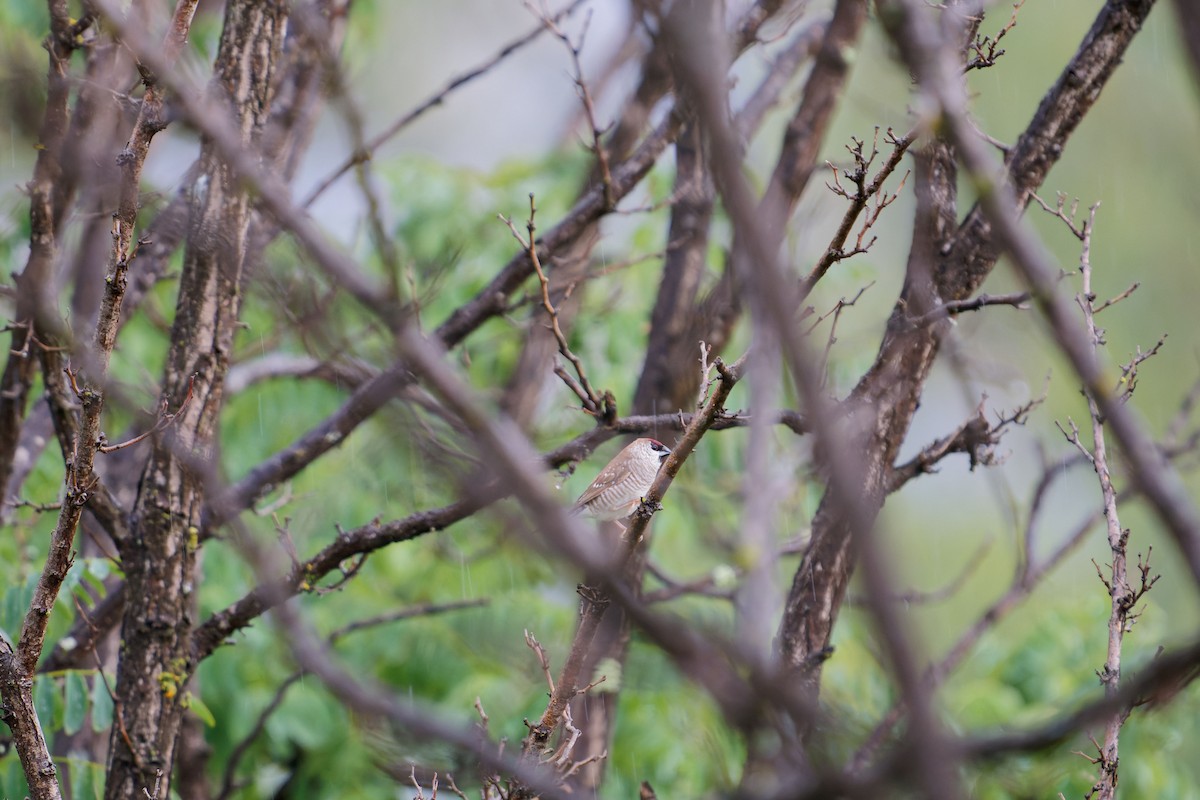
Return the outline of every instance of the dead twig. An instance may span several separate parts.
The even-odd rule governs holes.
[[[590,129],[591,142],[587,147],[595,154],[604,197],[605,207],[611,210],[615,207],[617,199],[613,187],[612,174],[609,155],[602,141],[602,137],[605,131],[597,123],[593,97],[587,83],[584,78],[580,55],[591,19],[591,8],[585,17],[577,42],[573,42],[569,36],[562,30],[543,3],[541,9],[536,9],[530,1],[526,0],[524,6],[539,17],[546,29],[553,35],[560,40],[570,53],[573,67],[573,81],[582,103],[585,117]]]
[[[186,394],[176,411],[172,413],[167,412],[167,403],[164,397],[154,425],[148,430],[126,441],[112,445],[106,444],[107,440],[102,433],[97,448],[100,453],[109,454],[135,445],[172,425],[187,407],[192,398],[196,374],[190,377]]]
[[[536,198],[532,192],[529,196],[530,212],[526,225],[528,237],[522,237],[511,219],[502,215],[498,216],[507,226],[517,240],[526,251],[541,285],[542,304],[550,320],[550,326],[558,346],[559,353],[573,365],[576,381],[559,368],[554,371],[578,397],[585,411],[603,421],[615,417],[615,402],[607,391],[602,398],[591,385],[581,359],[572,351],[559,323],[558,312],[550,297],[550,283],[542,266],[535,237],[536,227]]]
[[[964,73],[993,66],[1001,56],[1005,55],[1005,50],[997,48],[1001,41],[1017,24],[1018,13],[1024,4],[1025,0],[1019,0],[1013,4],[1010,18],[994,37],[978,33],[968,47],[969,52],[974,54],[962,69]]]
[[[879,131],[876,127],[871,154],[864,154],[864,141],[852,137],[853,145],[847,145],[854,164],[853,168],[840,170],[832,164],[828,164],[832,174],[832,183],[825,184],[833,193],[849,200],[850,204],[829,246],[813,268],[801,281],[806,296],[835,263],[868,250],[875,240],[864,241],[867,233],[873,228],[883,210],[894,202],[905,183],[909,173],[905,173],[895,191],[889,193],[884,190],[884,184],[899,165],[908,149],[916,139],[915,131],[898,138],[889,127],[885,134],[885,143],[890,144],[893,150],[868,184],[868,171],[878,154],[877,144]],[[857,234],[855,245],[849,251],[845,247],[854,225],[873,202]],[[840,181],[843,176],[854,184],[853,192],[846,189]]]

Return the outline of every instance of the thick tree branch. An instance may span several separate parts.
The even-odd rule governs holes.
[[[1053,332],[1055,340],[1101,411],[1128,459],[1130,471],[1177,544],[1195,580],[1200,584],[1200,517],[1176,473],[1158,457],[1152,441],[1129,407],[1116,398],[1104,369],[1092,353],[1089,338],[1073,314],[1068,300],[1056,291],[1057,265],[1037,238],[1019,221],[1019,211],[1058,154],[1028,143],[1029,133],[1023,136],[1008,163],[1013,186],[989,181],[997,170],[984,143],[980,142],[966,119],[966,95],[959,81],[953,79],[940,36],[925,11],[910,0],[898,0],[896,39],[928,95],[934,101],[972,179],[980,189],[980,210],[995,238],[990,247],[1003,247],[1031,289]],[[1065,76],[1052,92],[1062,89],[1059,106],[1049,111],[1044,102],[1030,129],[1066,138],[1093,102],[1152,4],[1148,2],[1109,2],[1097,20],[1072,64],[1079,73],[1071,73],[1068,88],[1062,88]],[[1081,84],[1092,91],[1085,96],[1078,93]]]
[[[904,439],[928,372],[945,336],[944,323],[932,323],[924,334],[912,331],[909,320],[927,314],[939,305],[932,298],[946,302],[970,298],[994,266],[999,251],[988,219],[976,208],[954,232],[953,165],[945,155],[926,161],[928,177],[917,180],[918,214],[928,214],[926,222],[919,219],[905,292],[892,315],[877,359],[846,400],[850,407],[868,416],[862,423],[873,432],[864,451],[881,470]],[[1136,3],[1109,3],[1013,149],[1009,159],[1009,178],[1024,192],[1035,189],[1064,148],[1068,138],[1114,70],[1150,4]],[[812,545],[796,576],[781,630],[784,656],[796,669],[810,670],[824,654],[853,562],[847,531],[836,515],[823,505],[813,524]],[[942,83],[961,93],[961,73],[940,37],[935,37]],[[923,20],[928,8],[909,15]],[[961,102],[953,108],[961,114]]]
[[[189,198],[189,226],[169,351],[164,370],[160,408],[179,408],[172,425],[156,435],[139,484],[134,513],[136,534],[119,543],[130,601],[125,606],[116,688],[118,715],[110,740],[109,767],[105,790],[108,800],[126,799],[149,785],[168,792],[186,696],[184,688],[191,674],[191,634],[200,516],[207,490],[192,464],[211,460],[227,371],[243,295],[240,290],[250,224],[250,194],[237,164],[212,137],[202,142],[198,186]],[[230,122],[213,126],[242,161],[254,161],[249,154],[261,135],[272,103],[273,79],[291,5],[281,0],[261,3],[227,5],[207,101],[180,92],[175,99],[182,104],[216,108],[214,119]],[[174,86],[178,73],[171,69],[172,54],[183,46],[187,27],[173,26],[174,41],[163,54],[145,46],[145,34],[127,18],[114,16],[107,0],[97,0],[128,45],[136,52],[155,85]],[[84,429],[87,441],[100,440]]]
[[[120,311],[129,263],[140,173],[152,137],[161,127],[162,95],[157,95],[152,81],[147,79],[147,92],[133,133],[121,185],[121,200],[113,225],[113,241],[92,351],[80,354],[86,366],[81,388],[69,366],[63,367],[59,350],[46,345],[42,361],[48,384],[58,380],[58,371],[65,368],[83,411],[78,433],[64,434],[64,442],[73,438],[74,453],[67,462],[66,495],[50,543],[48,555],[23,624],[16,654],[5,654],[0,669],[0,684],[10,715],[6,720],[14,731],[26,777],[35,800],[60,797],[55,768],[49,756],[37,717],[28,720],[24,714],[33,712],[31,698],[26,697],[43,646],[50,614],[73,558],[73,542],[82,512],[96,481],[92,467],[102,440],[100,422],[106,376],[120,320]],[[65,3],[52,3],[51,83],[57,86],[65,76],[65,58],[75,39],[61,41],[70,26]],[[180,0],[163,46],[165,62],[170,64],[182,46],[195,9],[195,1]],[[60,326],[39,308],[36,313],[37,329],[57,330]],[[61,106],[57,100],[47,109],[50,119],[65,111],[65,94]],[[54,233],[50,234],[43,246],[53,249]],[[28,319],[27,333],[32,334],[36,318]],[[60,419],[71,413],[64,409]],[[49,281],[36,292],[44,291]]]

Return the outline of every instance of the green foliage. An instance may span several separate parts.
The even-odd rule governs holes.
[[[64,759],[68,767],[71,779],[72,791],[72,797],[76,800],[99,800],[104,796],[105,765],[73,758]]]
[[[0,9],[0,108],[4,111],[5,133],[14,137],[9,146],[29,147],[21,155],[32,162],[38,131],[37,125],[45,100],[45,58],[39,46],[39,37],[48,32],[48,17],[45,3],[35,2],[3,3]],[[6,161],[12,153],[6,151]],[[0,232],[0,243],[5,238]],[[7,263],[5,259],[0,258],[0,263]]]
[[[35,680],[33,694],[34,704],[43,727],[48,736],[62,727],[64,703],[58,682],[53,675],[41,675]]]
[[[211,64],[217,52],[223,25],[223,13],[196,14],[189,29],[188,44],[198,60],[202,63]]]
[[[109,675],[102,677],[95,669],[83,669],[40,673],[34,682],[33,693],[34,704],[45,733],[49,736],[61,731],[69,735],[78,733],[90,722],[93,731],[99,733],[108,729],[113,719],[113,703],[110,690],[114,677]]]
[[[529,629],[560,666],[575,623],[577,577],[528,544],[518,509],[507,502],[469,522],[373,553],[355,577],[331,592],[335,574],[295,602],[320,635],[330,636],[349,622],[417,604],[486,597],[488,606],[373,627],[338,640],[336,654],[354,675],[370,679],[464,727],[477,723],[476,698],[491,718],[489,735],[514,745],[545,705],[546,683],[522,638]],[[576,147],[541,158],[513,158],[486,174],[414,156],[372,162],[375,177],[386,184],[400,271],[392,273],[369,242],[365,226],[341,237],[358,264],[412,303],[427,331],[480,291],[521,248],[496,214],[506,215],[524,237],[530,192],[536,196],[541,234],[567,213],[590,162]],[[944,723],[956,733],[1042,723],[1098,694],[1094,671],[1103,661],[1107,597],[1068,565],[1015,616],[987,634],[939,695]],[[245,515],[249,535],[274,543],[280,525],[302,559],[329,542],[336,529],[396,518],[453,500],[444,467],[470,469],[469,453],[423,450],[412,431],[443,424],[420,410],[389,408],[267,499],[291,498],[274,519]],[[409,761],[455,772],[469,792],[469,760],[446,747],[355,717],[312,676],[292,684],[241,762],[242,798],[271,798],[285,782],[295,797],[392,797]],[[740,779],[746,746],[703,692],[635,633],[628,662],[595,693],[622,688],[603,797],[634,798],[641,780],[649,780],[664,798],[730,795]],[[295,245],[280,240],[247,290],[234,361],[280,352],[390,363],[395,356],[389,337],[326,277],[304,267]],[[667,209],[606,221],[597,258],[601,276],[589,283],[570,341],[598,387],[612,389],[627,411],[644,351],[659,262],[623,265],[630,258],[664,250]],[[676,580],[732,575],[758,555],[740,550],[737,496],[744,478],[746,432],[708,436],[679,478],[654,526],[650,557]],[[296,668],[287,643],[265,617],[203,663],[185,701],[205,726],[218,772]],[[839,265],[809,300],[818,316],[872,281],[880,282],[841,318],[830,364],[830,391],[842,397],[875,355],[882,309],[895,301],[909,200],[903,197],[870,254]],[[849,608],[839,621],[821,699],[833,723],[814,747],[818,756],[839,762],[854,753],[895,699],[870,620]],[[222,469],[233,481],[344,403],[345,388],[311,380],[261,383],[229,399],[220,433]],[[1200,782],[1194,744],[1200,740],[1200,690],[1193,685],[1165,709],[1136,711],[1122,733],[1121,789],[1131,797],[1186,797]],[[41,103],[43,57],[35,40],[46,27],[44,3],[0,3],[0,107],[11,109],[14,170],[32,161],[35,113],[16,113]],[[1091,752],[1085,736],[1049,750],[980,764],[963,772],[974,798],[1081,796],[1095,779],[1095,768],[1071,751]],[[152,290],[149,313],[130,318],[111,365],[115,382],[144,409],[154,409],[177,285],[169,279]],[[111,729],[114,707],[104,680],[94,669],[39,675],[33,697],[47,735]],[[18,638],[54,515],[21,509],[0,544],[0,633]],[[541,322],[531,281],[510,301],[512,313],[486,323],[454,355],[476,387],[494,398],[518,355],[523,326]],[[1159,262],[1184,275],[1177,221],[1161,203],[1118,198],[1123,224],[1144,234],[1112,243],[1100,284],[1119,291],[1128,276],[1111,264]],[[876,65],[861,68],[850,96],[869,107],[869,122],[850,112],[838,123],[860,136],[882,117],[902,128],[907,116],[908,76]],[[910,622],[938,648],[951,641],[1010,568],[1010,552],[987,565],[996,568],[932,611],[914,610]],[[899,570],[923,569],[962,543],[943,544],[923,528],[946,523],[950,475],[928,476],[939,496],[936,511],[903,507],[889,523],[907,536]],[[257,582],[241,556],[219,539],[205,544],[200,619],[241,598]],[[49,642],[60,640],[77,617],[75,602],[90,608],[115,567],[106,559],[77,557],[51,620]],[[1177,631],[1167,618],[1195,613],[1190,595],[1174,603],[1157,600],[1168,581],[1150,596],[1146,615],[1126,640],[1126,670],[1134,670]],[[773,451],[794,479],[782,504],[781,542],[804,532],[821,495],[797,464],[791,433],[779,433]],[[1195,183],[1184,156],[1194,140],[1194,119],[1168,126],[1177,155],[1150,169],[1127,168],[1143,199],[1164,186],[1183,197]],[[964,347],[994,337],[1021,368],[1011,383],[1039,379],[1047,366],[1030,326],[974,328],[962,321]],[[1121,135],[1138,151],[1159,94],[1182,91],[1174,78],[1158,92],[1116,84],[1146,112],[1103,117],[1082,136]],[[565,388],[555,386],[534,435],[546,446],[590,427]],[[733,614],[726,601],[692,597],[666,604],[666,610],[716,636],[732,636]],[[26,204],[6,196],[0,209],[0,263],[16,270],[30,236]],[[378,23],[389,7],[374,0],[351,15],[351,66],[363,66],[368,48],[392,43]],[[1081,157],[1056,169],[1057,185],[1108,201],[1114,174]],[[837,213],[807,207],[787,254],[799,266],[826,242]],[[27,498],[50,504],[62,493],[62,456],[51,446],[24,487]],[[1021,46],[1035,60],[1020,68],[1047,74],[1061,30],[1028,20],[1008,40],[1014,50],[1025,36],[1047,37],[1041,46]],[[77,798],[102,795],[103,765],[65,758]],[[216,50],[220,16],[201,14],[188,37],[198,61]],[[1105,321],[1126,350],[1160,315],[1136,313]],[[708,254],[710,284],[722,268],[730,238],[728,221],[719,209]],[[1,797],[22,798],[27,790],[15,752],[0,758]],[[979,109],[981,119],[1017,130],[1025,121],[1005,96]],[[146,416],[112,405],[104,421],[110,435],[145,428]],[[1194,304],[1168,274],[1144,310]],[[613,443],[562,484],[563,498],[572,498],[613,451]],[[647,177],[644,192],[650,201],[671,195],[673,174],[660,166]],[[1063,386],[1051,400],[1054,416],[1078,409],[1075,386]],[[1000,87],[989,72],[970,77],[985,99]],[[798,559],[779,562],[776,580],[786,590]],[[1052,241],[1065,265],[1077,258],[1076,243]],[[318,309],[327,326],[316,337],[304,323]],[[1141,53],[1132,60],[1148,71],[1160,57]],[[818,349],[830,331],[828,321],[811,335]],[[886,53],[876,30],[864,51]],[[825,156],[840,158],[838,130]],[[740,388],[731,405],[749,403]]]
[[[686,797],[722,796],[736,787],[745,753],[742,743],[723,722],[719,711],[706,695],[688,682],[682,681],[661,651],[635,643],[626,666],[627,679],[622,691],[613,746],[611,750],[604,796],[633,798],[641,781],[647,780],[663,795]]]
[[[96,673],[93,681],[91,703],[91,718],[93,731],[98,733],[106,730],[113,724],[114,705],[111,693],[112,682],[114,678]]]
[[[0,759],[0,791],[5,799],[14,798],[23,798],[28,796],[29,790],[22,767],[14,749]]]
[[[0,611],[0,629],[11,642],[15,642],[19,637],[24,617],[35,589],[37,581],[36,576],[32,576],[22,584],[11,586],[5,590],[3,597],[3,605]]]
[[[70,671],[65,677],[65,691],[63,727],[64,732],[71,736],[83,728],[89,700],[88,689],[85,678],[76,671]]]

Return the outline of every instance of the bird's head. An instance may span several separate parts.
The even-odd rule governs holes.
[[[663,463],[670,454],[671,450],[659,441],[652,438],[644,437],[635,440],[634,445],[639,445],[642,457],[655,459],[659,464]]]

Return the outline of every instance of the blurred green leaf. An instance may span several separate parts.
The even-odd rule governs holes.
[[[58,686],[55,678],[47,673],[35,677],[33,698],[36,711],[43,728],[47,735],[62,729],[63,709],[62,693]]]
[[[29,790],[21,763],[14,748],[4,758],[0,759],[0,773],[3,777],[3,790],[5,800],[28,797]]]
[[[72,670],[65,673],[65,707],[63,721],[63,729],[68,735],[72,735],[81,730],[85,722],[88,706],[88,689],[84,672]]]
[[[4,598],[4,618],[3,627],[10,639],[15,643],[20,635],[25,615],[27,611],[37,585],[38,575],[30,575],[24,583],[11,586],[6,590]]]
[[[93,676],[92,699],[92,729],[98,733],[107,730],[113,723],[114,704],[103,676],[98,672]]]
[[[70,773],[72,784],[72,797],[76,800],[100,800],[103,794],[102,790],[104,783],[104,765],[77,759],[69,759]]]
[[[196,695],[189,692],[187,696],[187,708],[201,720],[206,726],[211,728],[216,726],[217,722],[215,717],[212,712],[204,702]]]

